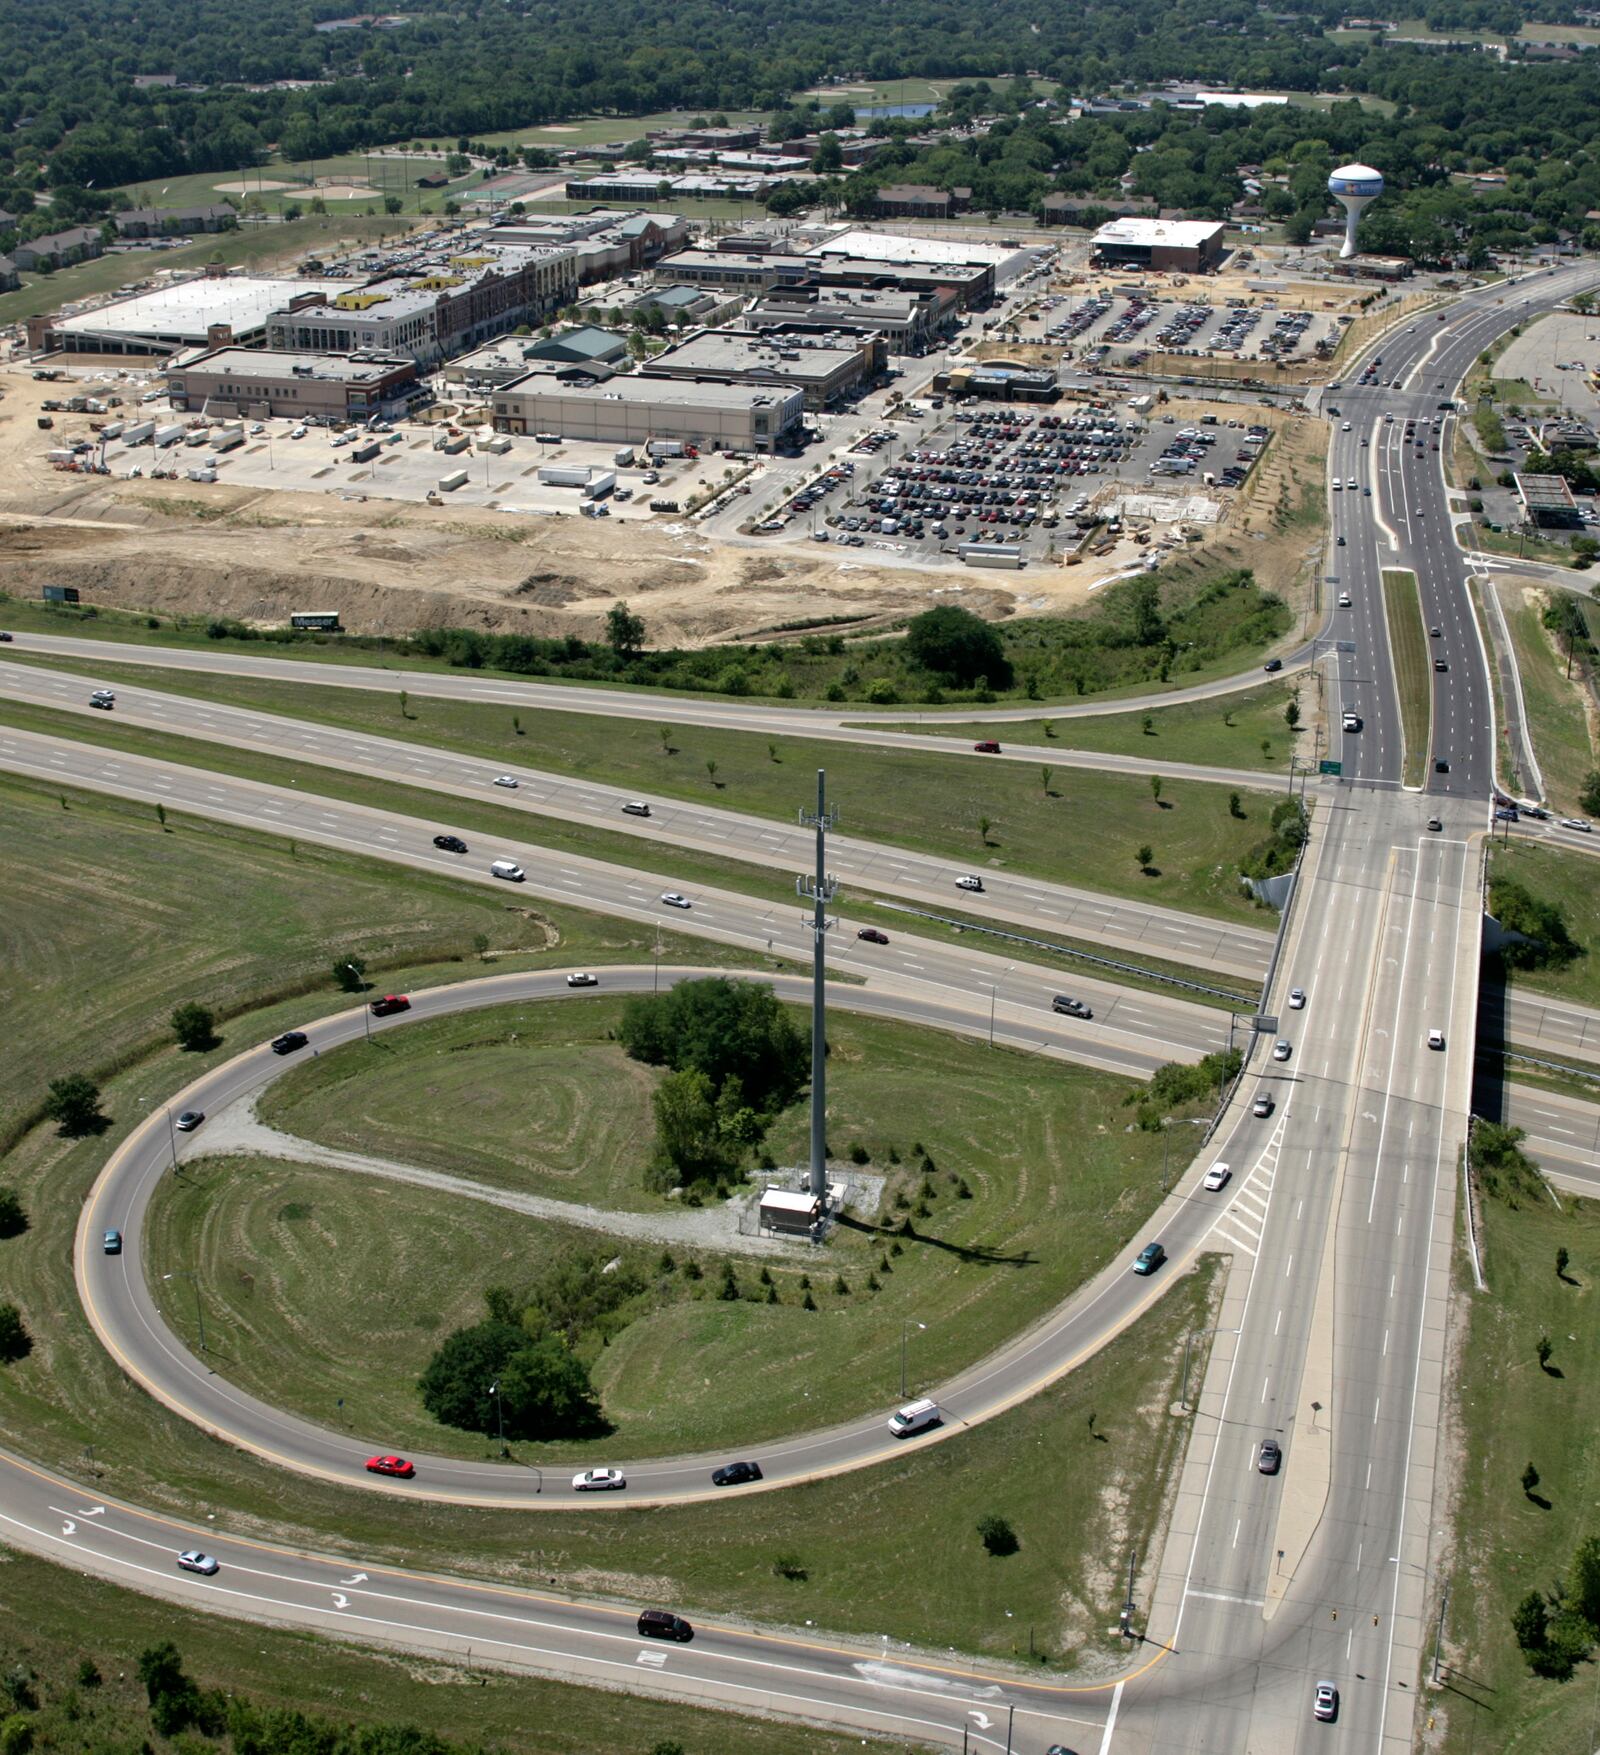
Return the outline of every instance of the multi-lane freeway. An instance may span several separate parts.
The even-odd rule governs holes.
[[[1339,783],[1325,786],[1269,998],[1293,1047],[1289,1061],[1254,1064],[1209,1153],[1233,1166],[1229,1187],[1204,1199],[1191,1168],[1156,1220],[1177,1268],[1199,1248],[1221,1248],[1233,1262],[1144,1644],[1114,1685],[1079,1692],[894,1654],[718,1629],[642,1668],[639,1643],[611,1610],[459,1582],[331,1564],[207,1531],[226,1571],[183,1592],[211,1591],[218,1608],[436,1648],[469,1641],[495,1658],[938,1741],[1033,1752],[1056,1740],[1076,1747],[1233,1755],[1341,1744],[1383,1754],[1411,1747],[1424,1621],[1436,1583],[1430,1521],[1446,1294],[1477,1009],[1483,838],[1495,770],[1495,705],[1436,453],[1398,457],[1381,414],[1440,402],[1493,334],[1594,278],[1577,269],[1475,294],[1381,342],[1383,389],[1344,389],[1329,465],[1374,491],[1341,490],[1336,571],[1353,599],[1330,668],[1336,702],[1360,700],[1363,720]],[[355,1469],[352,1445],[240,1395],[185,1351],[158,1320],[133,1260],[98,1255],[93,1233],[120,1218],[132,1235],[170,1143],[154,1120],[118,1148],[84,1211],[75,1258],[91,1319],[132,1375],[201,1423],[296,1467],[346,1480]],[[194,1532],[127,1507],[84,1504],[79,1490],[10,1460],[0,1465],[0,1502],[12,1539],[148,1589]],[[1066,1369],[1153,1295],[1116,1264],[1037,1330],[938,1393],[981,1417]],[[1450,666],[1435,674],[1425,793],[1402,787],[1403,734],[1380,592],[1386,565],[1410,568]],[[970,1030],[1002,1004],[965,951],[951,963],[871,972],[856,1002]],[[148,797],[156,779],[137,757],[8,730],[0,757],[7,766],[71,777],[99,762],[88,784]],[[770,1478],[778,1485],[820,1468],[867,1466],[891,1446],[871,1420],[778,1446]],[[386,857],[427,861],[386,814],[278,792],[331,840],[383,845]],[[176,801],[219,814],[266,808],[242,783],[173,762],[162,776]],[[438,1462],[411,1490],[473,1500],[507,1496],[504,1470]],[[732,893],[710,897],[696,928],[748,946],[764,904]],[[703,1491],[704,1458],[629,1466],[639,1492],[656,1498]],[[1102,1063],[1133,1071],[1180,1001],[1150,999],[1163,1024],[1106,1029]],[[1085,1039],[1035,1008],[1007,1001],[997,1027],[1081,1055]],[[266,1073],[259,1048],[210,1073],[203,1095],[214,1108]],[[650,894],[613,867],[615,911],[654,918]],[[1334,1730],[1312,1720],[1311,1690],[1326,1678],[1342,1693]],[[588,902],[597,862],[565,861],[573,899]],[[318,1047],[354,1036],[357,1015],[315,1023]],[[1576,1121],[1579,1105],[1538,1095],[1552,1128]],[[482,679],[428,677],[419,688],[499,687]],[[1282,1446],[1280,1472],[1258,1469],[1261,1440]],[[660,717],[660,704],[623,696],[617,709]],[[740,708],[692,704],[744,729]],[[448,988],[426,999],[442,1008],[471,998]],[[1291,985],[1307,991],[1304,1011],[1286,1009]],[[780,728],[818,733],[808,713]],[[1581,1053],[1588,1022],[1568,1018]],[[895,935],[920,960],[937,952]]]

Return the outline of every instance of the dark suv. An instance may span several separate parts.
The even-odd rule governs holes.
[[[467,844],[458,836],[447,834],[441,834],[433,837],[433,844],[436,848],[454,853],[463,854],[468,851]]]
[[[686,1619],[665,1610],[648,1609],[640,1613],[637,1623],[638,1633],[643,1636],[686,1642],[693,1638],[693,1628]]]
[[[292,1030],[284,1033],[272,1041],[271,1046],[273,1052],[280,1055],[286,1055],[304,1047],[308,1041],[307,1033],[297,1030]]]

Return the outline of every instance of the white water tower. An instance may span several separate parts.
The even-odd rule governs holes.
[[[1368,205],[1384,193],[1384,181],[1381,173],[1365,165],[1349,164],[1334,170],[1328,180],[1328,192],[1346,209],[1347,219],[1345,238],[1340,251],[1341,260],[1357,254],[1356,231],[1361,214]]]

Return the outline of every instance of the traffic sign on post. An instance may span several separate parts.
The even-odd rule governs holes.
[[[1332,760],[1324,758],[1319,762],[1319,773],[1323,775],[1340,776],[1342,772],[1342,762],[1338,760]]]

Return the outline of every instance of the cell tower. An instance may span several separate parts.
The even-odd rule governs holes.
[[[831,925],[825,910],[837,891],[837,879],[826,872],[826,834],[836,825],[837,815],[827,810],[825,796],[825,771],[817,771],[817,801],[815,813],[799,811],[799,824],[815,828],[815,875],[796,879],[797,895],[812,901],[813,961],[813,992],[809,1194],[825,1204],[827,1193],[826,1164],[826,1085],[825,960],[826,935]]]
[[[1349,164],[1334,170],[1328,179],[1328,193],[1346,209],[1347,219],[1345,238],[1340,251],[1340,259],[1347,259],[1357,254],[1356,233],[1361,214],[1370,203],[1384,193],[1384,181],[1381,173],[1365,165]]]

